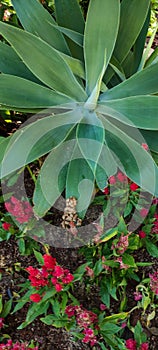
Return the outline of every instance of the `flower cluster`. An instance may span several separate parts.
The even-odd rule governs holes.
[[[43,287],[50,286],[53,284],[57,292],[59,292],[63,289],[64,285],[64,284],[68,284],[71,283],[74,278],[74,277],[70,272],[68,269],[65,269],[59,265],[57,265],[56,259],[51,256],[52,255],[46,254],[44,256],[43,254],[44,265],[40,268],[34,268],[30,266],[26,269],[29,274],[29,279],[31,283],[32,286],[37,290],[38,290]],[[40,294],[36,293],[35,293],[30,296],[30,300],[34,302],[38,302],[42,299],[41,298]]]
[[[135,340],[131,338],[127,340],[126,341],[126,348],[129,350],[148,350],[149,348],[149,344],[147,343],[142,343],[139,348],[138,348]]]
[[[0,350],[38,350],[38,346],[34,347],[35,348],[30,347],[27,343],[21,343],[17,342],[13,344],[12,340],[10,339],[9,339],[6,344],[0,344]]]
[[[158,234],[158,214],[155,214],[154,216],[155,220],[153,224],[152,231],[152,233],[157,234]]]
[[[150,287],[153,292],[157,295],[158,295],[158,270],[156,271],[152,274],[149,274],[150,280]]]
[[[82,340],[82,342],[86,343],[90,343],[90,346],[94,346],[97,342],[97,339],[93,329],[90,327],[94,327],[96,329],[98,328],[97,324],[98,322],[98,318],[96,314],[83,308],[81,305],[79,306],[68,305],[65,310],[65,312],[70,319],[73,316],[75,316],[76,322],[79,327],[79,328],[84,329],[81,333],[85,336],[84,337]]]
[[[128,235],[124,235],[122,232],[121,236],[116,244],[112,244],[112,248],[111,246],[112,249],[116,249],[118,254],[123,254],[127,249],[129,244],[128,240],[129,234]]]
[[[5,203],[5,206],[8,212],[13,216],[14,216],[17,221],[21,224],[25,223],[29,221],[29,219],[31,219],[33,215],[33,211],[31,206],[29,202],[27,201],[21,201],[13,196],[12,196],[9,201]]]

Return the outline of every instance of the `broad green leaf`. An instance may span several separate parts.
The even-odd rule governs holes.
[[[120,332],[120,327],[113,323],[108,322],[104,324],[102,324],[100,325],[101,329],[101,331],[106,331],[107,334],[112,334],[110,335],[117,333],[119,330]]]
[[[84,19],[82,14],[81,9],[79,5],[77,0],[55,0],[55,11],[58,24],[63,26],[69,29],[71,29],[80,33],[81,34],[83,34],[84,30]]]
[[[112,100],[127,97],[140,95],[153,94],[158,93],[158,81],[157,77],[158,71],[158,63],[154,64],[135,74],[131,77],[125,81],[111,89],[108,90],[101,95],[100,99],[101,101]]]
[[[73,41],[80,46],[83,47],[83,34],[81,34],[77,31],[72,30],[65,27],[54,25],[56,28],[58,30],[64,34]]]
[[[10,142],[11,137],[10,136],[6,138],[3,138],[3,140],[1,140],[0,145],[0,151],[1,149],[0,154],[0,163],[1,163],[5,153]]]
[[[126,76],[128,77],[136,72],[139,66],[143,53],[146,40],[148,28],[149,27],[150,17],[151,12],[149,8],[148,13],[146,19],[140,33],[135,42],[132,51],[133,55],[130,57],[132,58],[129,63],[130,66],[129,67],[127,73],[126,71]]]
[[[122,130],[110,122],[107,118],[101,117],[102,122],[106,128],[106,141],[109,147],[115,155],[119,166],[123,172],[125,172],[128,177],[134,182],[135,182],[142,188],[152,194],[158,195],[158,168],[149,153],[143,149],[143,148],[140,144],[130,137]]]
[[[84,30],[84,21],[80,6],[77,0],[55,0],[55,8],[56,18],[59,25],[61,26],[80,33],[81,34],[83,34]],[[71,52],[74,57],[78,58],[83,60],[83,49],[71,40],[68,39],[67,42]]]
[[[89,5],[86,23],[85,27],[84,42],[85,70],[86,68],[86,87],[88,95],[90,95],[94,89],[97,81],[102,71],[103,67],[105,71],[108,64],[112,54],[114,47],[117,35],[119,22],[119,15],[120,5],[118,0],[94,0],[96,1],[91,0]],[[106,52],[106,64],[104,68],[104,62],[105,54]]]
[[[44,265],[44,260],[42,254],[34,249],[33,250],[33,251],[37,261],[40,265]]]
[[[0,63],[0,72],[17,76],[36,82],[40,84],[42,84],[31,72],[25,65],[21,60],[14,50],[8,45],[3,42],[0,42],[0,58],[1,56]]]
[[[69,67],[61,56],[59,52],[39,38],[29,33],[17,28],[8,25],[4,23],[0,22],[0,32],[11,45],[26,65],[32,72],[36,76],[43,82],[51,88],[57,91],[76,99],[78,101],[82,101],[86,100],[86,94],[81,86],[77,81],[75,77]],[[25,45],[23,44],[25,41]]]
[[[140,131],[149,147],[151,151],[154,151],[158,153],[158,131],[157,131],[141,130]]]
[[[67,55],[63,54],[62,53],[62,57],[66,62],[68,64],[74,75],[76,75],[84,79],[85,79],[85,72],[83,63],[79,60]]]
[[[122,0],[121,5],[120,22],[118,34],[116,43],[114,51],[114,55],[118,60],[121,63],[126,57],[128,53],[134,44],[143,26],[148,13],[150,4],[150,0],[139,0],[139,2],[136,0]]]
[[[16,11],[17,16],[19,17],[20,21],[25,29],[27,31],[39,37],[52,46],[56,49],[63,52],[67,54],[69,54],[69,50],[65,40],[62,34],[54,27],[50,24],[56,24],[56,23],[52,16],[44,8],[39,2],[38,0],[29,0],[25,1],[21,0],[12,0],[12,3]]]
[[[66,113],[55,115],[53,115],[37,120],[24,128],[21,129],[16,132],[9,141],[10,143],[6,145],[5,141],[2,142],[4,149],[4,157],[3,161],[1,165],[1,177],[4,177],[32,161],[38,158],[52,149],[61,143],[65,139],[67,135],[78,121],[81,117],[79,113],[71,111]],[[40,113],[39,116],[40,119]]]
[[[1,317],[3,318],[8,317],[6,316],[10,313],[12,306],[12,301],[13,303],[12,297],[9,301],[5,302],[4,306],[3,304],[3,309],[1,313]]]
[[[96,169],[96,165],[98,162],[104,143],[105,133],[104,128],[101,122],[97,117],[98,116],[94,113],[96,112],[89,112],[88,110],[84,110],[83,115],[83,117],[80,123],[77,128],[77,139],[78,145],[84,158],[88,161],[88,163],[92,169],[92,170],[95,174]]]
[[[44,163],[39,174],[34,193],[33,201],[34,203],[34,210],[36,214],[41,218],[55,202],[60,195],[63,189],[59,185],[59,175],[61,171],[71,158],[74,146],[75,141],[67,141],[63,143],[52,151],[47,158]]]
[[[153,96],[147,95],[145,96],[139,96],[129,97],[107,101],[98,105],[98,111],[104,115],[108,115],[112,118],[118,119],[120,121],[128,125],[139,128],[143,129],[152,130],[158,130],[158,117],[157,119],[158,111],[158,96]]]
[[[77,199],[77,212],[79,213],[80,217],[84,217],[86,211],[91,201],[93,192],[94,190],[94,176],[92,171],[89,165],[85,159],[83,159],[83,155],[82,155],[80,150],[76,142],[73,151],[71,157],[69,160],[69,164],[67,173],[66,186],[66,198],[69,198],[73,196]]]
[[[8,106],[12,106],[12,109],[20,109],[24,110],[25,108],[29,110],[33,109],[46,108],[59,105],[66,103],[74,101],[67,96],[35,83],[20,77],[7,74],[0,74],[0,104]]]

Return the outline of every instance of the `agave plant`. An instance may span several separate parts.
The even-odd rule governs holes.
[[[118,167],[133,181],[152,194],[158,195],[158,168],[150,153],[142,149],[143,138],[153,152],[158,152],[158,118],[157,114],[158,108],[158,63],[154,54],[147,60],[143,53],[149,24],[150,12],[150,0],[94,0],[90,0],[85,22],[81,9],[77,0],[55,0],[53,16],[45,10],[38,0],[11,0],[22,27],[18,27],[0,22],[0,33],[3,38],[0,45],[0,108],[37,114],[35,119],[17,131],[11,137],[1,140],[1,179],[15,172],[20,168],[46,154],[47,156],[41,168],[36,184],[33,198],[35,214],[40,217],[44,216],[60,195],[65,188],[66,198],[73,197],[77,199],[77,211],[80,217],[83,217],[91,201],[92,195],[96,184],[102,190],[106,185],[108,177],[116,173]]]

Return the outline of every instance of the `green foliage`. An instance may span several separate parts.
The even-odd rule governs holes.
[[[156,139],[158,127],[156,116],[158,105],[158,85],[157,78],[158,66],[153,57],[145,69],[140,68],[149,21],[150,0],[131,0],[118,1],[100,0],[90,1],[85,22],[77,0],[73,1],[54,1],[55,18],[36,0],[25,2],[21,0],[11,0],[23,29],[0,22],[0,33],[4,38],[0,46],[2,57],[0,64],[0,99],[1,109],[13,109],[18,111],[35,113],[48,108],[46,116],[34,121],[15,133],[8,141],[2,140],[3,157],[1,165],[1,177],[3,178],[41,156],[49,153],[39,174],[34,193],[34,210],[37,216],[42,217],[56,201],[62,191],[66,189],[66,197],[74,196],[77,200],[77,209],[79,216],[83,217],[92,199],[95,181],[100,189],[104,188],[107,177],[114,174],[120,163],[123,171],[135,182],[143,188],[153,194],[158,195],[158,168],[150,154],[142,148],[143,137]],[[59,174],[66,164],[64,175],[61,188],[59,188]],[[158,152],[157,146],[152,143],[152,150]]]

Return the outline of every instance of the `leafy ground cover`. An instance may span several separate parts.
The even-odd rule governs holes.
[[[125,186],[127,180],[123,174],[119,171],[116,176],[110,177],[108,187],[104,189],[104,193],[98,193],[92,206],[92,219],[95,211],[97,218],[100,207],[101,218],[95,220],[93,238],[89,245],[78,248],[55,248],[46,244],[41,244],[27,235],[25,231],[33,217],[29,202],[17,199],[13,196],[7,200],[5,206],[1,202],[1,228],[0,232],[1,268],[1,344],[6,343],[10,337],[19,350],[24,348],[16,342],[27,343],[33,340],[32,347],[38,346],[38,349],[137,349],[157,349],[157,326],[158,264],[157,260],[158,254],[157,242],[158,226],[157,201],[150,196],[131,181]],[[131,216],[136,208],[134,224],[142,222],[141,226],[134,232],[129,229]],[[68,237],[73,241],[78,239],[78,232],[71,230]],[[125,197],[125,191],[127,191],[128,199],[120,219],[120,212],[122,212],[121,199],[123,204]],[[49,222],[57,220],[56,213],[50,213]],[[21,226],[20,231],[11,219],[10,214]],[[90,220],[90,211],[86,220]],[[30,185],[28,189],[31,195]],[[148,208],[148,203],[152,204]],[[6,206],[9,212],[6,212]]]

